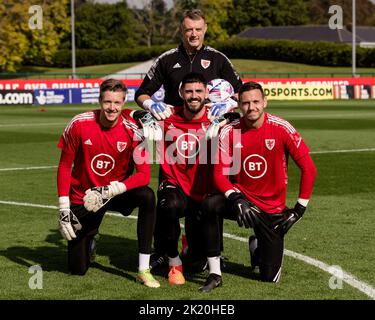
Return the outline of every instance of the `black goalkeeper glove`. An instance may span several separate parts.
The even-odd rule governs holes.
[[[233,121],[241,118],[241,114],[237,112],[228,112],[222,115],[228,122],[228,123],[233,122]]]
[[[254,204],[243,196],[242,193],[237,192],[233,192],[228,196],[228,200],[232,202],[233,209],[236,214],[237,218],[237,222],[240,227],[245,226],[245,228],[250,228],[248,227],[254,228],[258,219],[257,215],[261,213],[260,209]]]
[[[147,111],[143,110],[137,110],[133,112],[132,117],[136,120],[138,121],[148,113]]]
[[[283,232],[283,234],[286,234],[293,225],[299,221],[302,217],[306,209],[306,207],[297,202],[294,207],[293,209],[288,209],[284,211],[284,217],[282,221],[277,225],[275,226],[274,230],[281,229]]]

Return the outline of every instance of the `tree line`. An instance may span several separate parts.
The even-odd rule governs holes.
[[[75,24],[76,46],[79,49],[133,48],[139,46],[150,46],[179,43],[179,28],[180,18],[184,10],[192,8],[199,8],[204,11],[209,28],[206,37],[208,43],[215,41],[224,41],[250,27],[257,26],[272,26],[322,24],[327,24],[330,17],[329,9],[330,5],[340,5],[343,9],[343,15],[344,25],[351,25],[351,1],[345,0],[183,0],[174,0],[171,8],[167,8],[163,0],[143,1],[144,5],[143,9],[130,8],[124,0],[115,4],[95,3],[91,0],[75,0]],[[1,0],[0,5],[0,71],[15,71],[23,64],[34,64],[42,60],[51,62],[58,49],[71,49],[70,15],[70,0],[44,0],[41,6],[43,10],[43,29],[30,29],[29,23],[31,15],[28,10],[35,2],[31,0]],[[357,24],[375,26],[375,5],[368,0],[357,0]]]

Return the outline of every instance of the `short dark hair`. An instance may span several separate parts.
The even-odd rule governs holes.
[[[239,99],[240,100],[243,93],[244,92],[253,90],[257,90],[257,89],[261,91],[262,97],[263,99],[265,96],[262,86],[258,83],[253,81],[248,81],[250,82],[243,83],[240,87],[238,91]]]
[[[200,83],[204,84],[205,87],[207,87],[207,81],[203,75],[200,73],[193,72],[186,74],[183,78],[180,85],[180,88],[184,87],[186,83]]]
[[[188,10],[185,10],[183,14],[180,22],[180,26],[182,26],[182,24],[185,18],[188,18],[192,20],[198,20],[203,19],[205,22],[205,17],[203,13],[200,9],[192,9]]]
[[[102,82],[102,83],[100,86],[100,93],[99,100],[101,100],[103,98],[104,92],[109,91],[117,92],[122,91],[124,94],[124,98],[126,97],[127,89],[126,85],[121,81],[120,81],[116,79],[110,78],[106,80]]]

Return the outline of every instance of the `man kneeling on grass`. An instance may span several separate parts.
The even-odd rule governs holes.
[[[63,237],[68,240],[68,266],[71,273],[77,275],[84,275],[88,270],[93,247],[93,242],[106,211],[111,210],[117,211],[126,216],[130,214],[135,208],[139,208],[137,226],[139,260],[137,280],[148,287],[157,288],[161,285],[150,272],[149,264],[155,219],[155,196],[153,190],[148,187],[150,179],[150,166],[148,162],[148,152],[142,142],[144,138],[138,129],[137,125],[123,108],[127,89],[122,82],[112,79],[108,79],[101,84],[99,101],[102,108],[80,114],[74,117],[64,130],[58,145],[62,150],[58,169],[57,182],[59,201],[59,228]],[[136,172],[132,175],[135,166]]]
[[[215,160],[214,169],[214,184],[221,194],[212,195],[202,203],[203,213],[202,221],[208,247],[209,256],[220,256],[220,237],[218,221],[222,217],[237,221],[240,227],[253,228],[255,235],[251,235],[249,239],[249,248],[252,268],[259,267],[261,280],[268,282],[278,282],[280,278],[284,246],[284,236],[293,225],[302,218],[310,198],[316,175],[316,169],[309,154],[309,150],[299,134],[291,124],[280,117],[263,112],[267,105],[267,99],[260,84],[253,82],[249,82],[242,85],[239,90],[239,106],[243,115],[240,119],[232,122],[222,128],[219,137],[219,146]],[[286,208],[287,175],[288,160],[289,154],[300,170],[301,174],[299,196],[293,209]],[[211,289],[215,288],[221,281],[220,273],[212,283]],[[220,268],[219,260],[213,260],[217,264],[216,268]]]

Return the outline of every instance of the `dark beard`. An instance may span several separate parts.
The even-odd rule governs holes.
[[[201,101],[200,107],[196,109],[191,108],[188,104],[188,103],[185,102],[185,106],[190,113],[194,114],[198,114],[203,108],[205,104],[204,101]]]

